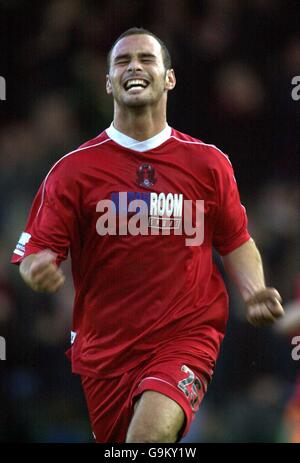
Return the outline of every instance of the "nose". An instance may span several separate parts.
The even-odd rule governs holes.
[[[128,66],[127,70],[131,72],[140,71],[142,71],[142,66],[140,61],[136,58],[132,58],[128,65]]]

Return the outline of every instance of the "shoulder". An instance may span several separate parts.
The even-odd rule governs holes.
[[[223,152],[220,148],[213,144],[205,142],[199,139],[178,131],[174,129],[172,129],[171,137],[179,144],[183,146],[193,154],[201,159],[207,166],[212,168],[223,167],[232,167],[231,162],[227,154]]]
[[[110,140],[105,130],[103,131],[95,137],[85,142],[78,147],[75,151],[85,151],[85,150],[99,147],[103,144]]]
[[[98,135],[75,148],[75,149],[68,152],[61,157],[52,165],[45,178],[45,182],[49,183],[61,180],[65,182],[69,179],[76,179],[77,175],[81,172],[84,166],[89,164],[90,157],[110,140],[105,131],[103,131]]]

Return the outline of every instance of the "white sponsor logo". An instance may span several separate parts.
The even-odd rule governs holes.
[[[96,211],[102,213],[96,223],[96,228],[97,232],[100,236],[111,235],[116,235],[123,236],[130,235],[134,236],[139,235],[170,235],[172,230],[174,235],[184,235],[190,237],[185,240],[186,246],[198,246],[202,244],[204,240],[204,200],[198,200],[194,201],[188,200],[183,200],[183,194],[150,193],[148,200],[144,199],[134,199],[128,203],[127,192],[118,192],[117,205],[114,201],[107,199],[97,202]]]
[[[158,194],[156,193],[150,193],[150,216],[158,216],[162,217],[166,215],[167,217],[171,217],[172,215],[176,217],[182,217],[183,207],[183,194],[174,194],[170,193],[166,195],[163,193]]]

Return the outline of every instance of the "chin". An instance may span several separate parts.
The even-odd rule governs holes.
[[[127,107],[142,107],[151,104],[151,100],[150,102],[149,99],[136,97],[137,98],[130,98],[123,100],[123,105]]]

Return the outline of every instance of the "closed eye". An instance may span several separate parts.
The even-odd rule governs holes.
[[[120,60],[117,60],[116,59],[115,64],[119,65],[117,64],[123,65],[127,64],[131,61],[128,59],[124,59]]]
[[[155,61],[153,58],[143,58],[140,60],[144,63],[151,63]]]
[[[150,54],[142,53],[138,55],[139,60],[143,63],[152,63],[156,61],[156,56],[152,54]],[[131,56],[126,54],[124,55],[120,55],[115,57],[114,62],[117,65],[124,65],[128,64],[131,60]]]
[[[145,54],[141,54],[140,57],[141,61],[146,62],[154,62],[156,60],[156,56],[152,54],[148,54],[149,53]]]
[[[131,61],[129,60],[131,59],[130,55],[127,54],[121,55],[115,57],[114,62],[116,64],[126,64]]]

